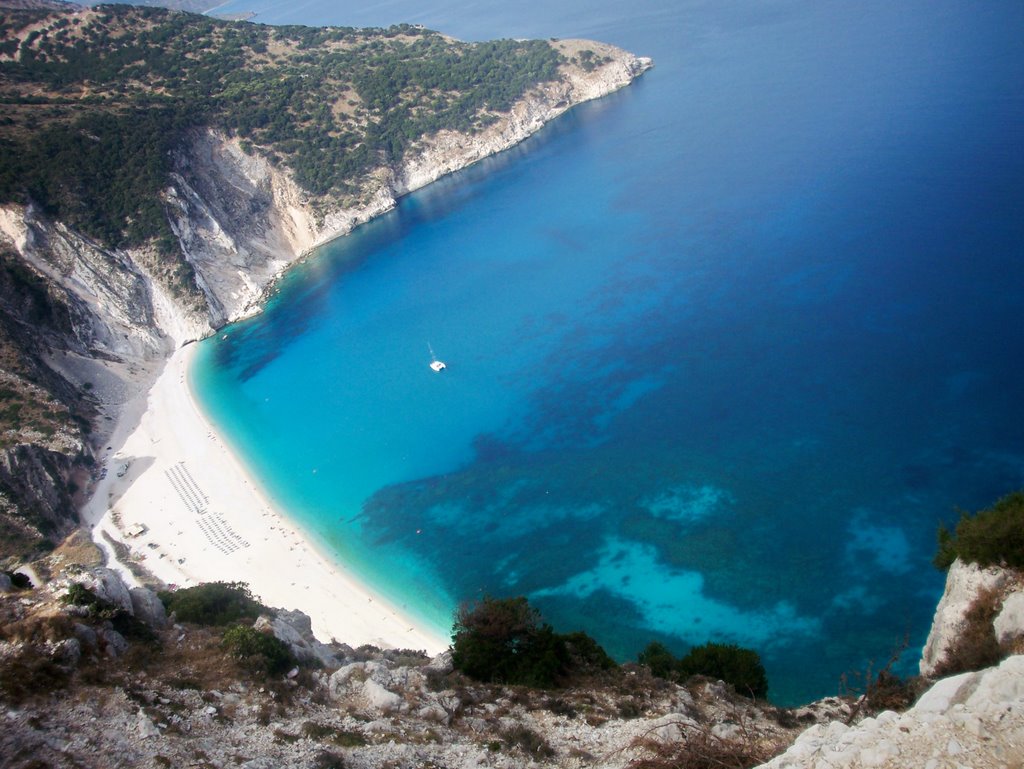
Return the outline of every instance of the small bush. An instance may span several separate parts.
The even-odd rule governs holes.
[[[320,724],[313,721],[308,721],[303,723],[301,731],[303,736],[312,740],[322,741],[324,738],[332,736],[338,732],[334,727],[324,724]]]
[[[627,697],[618,701],[616,706],[619,718],[624,719],[633,719],[638,718],[642,715],[643,711],[641,704],[633,697]]]
[[[653,675],[670,680],[681,680],[697,674],[721,680],[732,685],[739,694],[759,699],[766,698],[768,689],[767,675],[759,656],[755,651],[731,644],[720,644],[712,642],[692,648],[688,654],[678,660],[661,642],[650,643],[638,656],[638,662],[648,667]]]
[[[554,698],[547,700],[544,704],[545,709],[555,715],[563,716],[569,719],[575,719],[578,713],[571,703],[561,698]]]
[[[680,660],[679,669],[683,676],[703,675],[719,679],[732,685],[740,695],[748,695],[754,698],[766,698],[768,689],[767,675],[759,656],[755,651],[732,644],[721,644],[710,642],[701,646],[695,647],[684,657]]]
[[[679,661],[661,642],[653,641],[638,655],[637,660],[639,664],[646,666],[650,671],[652,675],[669,680],[673,680],[678,677],[678,665]]]
[[[649,742],[646,746],[651,754],[628,763],[628,769],[748,769],[766,762],[782,751],[782,746],[747,737],[733,740],[719,738],[706,729],[689,733],[684,741],[670,744]]]
[[[912,678],[905,679],[887,670],[881,670],[866,695],[867,699],[865,706],[870,713],[878,713],[884,711],[890,711],[903,712],[913,704],[917,697],[916,680]]]
[[[615,662],[595,640],[585,632],[578,631],[561,636],[567,648],[573,669],[582,672],[604,671],[615,670],[618,666]]]
[[[536,759],[552,758],[556,752],[540,734],[524,726],[516,726],[500,733],[506,746],[511,749],[517,747],[526,755]]]
[[[279,728],[274,730],[273,734],[275,742],[290,744],[296,743],[302,737]]]
[[[173,612],[179,621],[208,626],[222,626],[247,621],[252,622],[262,613],[268,613],[268,609],[254,599],[245,583],[214,582],[170,592],[160,592],[160,597],[169,613]]]
[[[581,632],[564,635],[555,633],[551,626],[542,622],[539,612],[523,597],[500,599],[486,597],[474,605],[463,605],[459,610],[453,630],[453,664],[457,670],[478,681],[546,688],[562,685],[576,676],[615,667],[615,663],[591,637]]]
[[[296,662],[287,645],[272,635],[262,633],[249,626],[237,625],[224,632],[223,646],[230,655],[241,661],[251,669],[271,675],[281,674],[293,667]]]
[[[989,509],[980,511],[973,516],[963,513],[953,533],[942,524],[938,532],[938,551],[933,561],[937,568],[946,571],[957,557],[966,563],[975,563],[983,567],[996,565],[1024,570],[1024,492],[1019,491],[1001,498]]]
[[[332,736],[332,741],[340,747],[361,747],[367,744],[366,738],[359,732],[343,730],[339,730]]]

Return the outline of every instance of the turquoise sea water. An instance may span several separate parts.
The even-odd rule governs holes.
[[[712,638],[759,649],[768,667],[772,698],[786,704],[837,692],[841,676],[883,663],[907,638],[904,670],[912,669],[943,582],[930,565],[936,524],[1024,486],[1024,100],[1024,6],[1017,2],[657,2],[379,3],[350,8],[316,0],[303,4],[245,0],[218,11],[257,10],[261,22],[360,25],[418,22],[462,38],[578,36],[606,40],[655,59],[657,67],[630,88],[571,112],[519,147],[404,199],[397,210],[327,247],[287,276],[265,313],[203,343],[193,378],[203,403],[275,497],[317,540],[421,620],[446,631],[457,602],[483,595],[527,594],[561,630],[584,628],[622,660],[657,638],[678,652]],[[449,366],[442,375],[430,371],[428,344]]]

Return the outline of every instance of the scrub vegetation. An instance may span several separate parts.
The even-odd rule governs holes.
[[[654,675],[669,680],[684,681],[692,676],[701,675],[721,680],[732,685],[738,693],[759,699],[766,698],[768,690],[767,675],[759,656],[755,651],[732,644],[708,643],[694,647],[683,657],[677,658],[660,642],[652,642],[638,655],[638,661],[649,668]]]
[[[990,508],[980,511],[974,515],[963,513],[954,530],[950,531],[945,525],[941,525],[938,532],[938,552],[933,560],[937,568],[946,571],[958,556],[964,563],[975,563],[982,567],[993,566],[1003,566],[1019,570],[1024,569],[1024,492],[1019,491],[1001,498]]]
[[[477,681],[542,688],[573,686],[595,675],[619,671],[618,667],[597,642],[585,633],[557,634],[524,597],[499,599],[487,597],[476,603],[463,605],[458,612],[452,635],[453,663],[457,670]],[[706,676],[731,684],[740,695],[761,699],[767,697],[768,683],[765,670],[757,652],[734,645],[710,643],[695,647],[682,658],[677,658],[662,644],[652,641],[638,657],[638,662],[659,678],[684,682],[694,676]]]
[[[254,621],[263,613],[272,614],[271,610],[254,599],[246,583],[211,582],[192,587],[163,592],[158,595],[169,613],[173,613],[178,621],[192,623],[205,626],[224,626],[246,621],[250,623]]]
[[[81,11],[10,10],[0,20],[0,202],[35,202],[50,214],[111,246],[130,246],[154,239],[166,252],[174,246],[159,194],[168,185],[172,152],[191,128],[214,127],[244,139],[244,147],[291,169],[299,183],[314,196],[357,196],[372,170],[399,162],[419,138],[445,128],[471,132],[486,126],[536,84],[556,78],[563,57],[547,41],[458,42],[414,25],[400,25],[382,29],[279,27],[228,21],[158,8],[109,5]]]
[[[556,634],[549,624],[543,622],[539,613],[524,597],[500,599],[485,597],[479,603],[460,606],[453,629],[453,663],[458,670],[477,681],[545,688],[564,685],[585,675],[615,668],[615,663],[593,639],[584,633]]]

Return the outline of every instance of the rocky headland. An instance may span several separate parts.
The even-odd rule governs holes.
[[[54,544],[71,531],[102,470],[101,461],[116,427],[125,435],[141,410],[126,407],[143,400],[174,350],[257,311],[282,272],[322,244],[393,208],[398,198],[474,162],[514,146],[575,105],[622,88],[653,65],[650,60],[601,43],[566,40],[549,42],[563,60],[554,78],[531,87],[505,111],[490,114],[470,131],[443,129],[419,136],[396,162],[384,162],[359,175],[358,190],[315,195],[304,188],[288,165],[224,130],[199,126],[189,129],[171,151],[170,172],[158,200],[173,235],[173,246],[153,240],[114,248],[46,212],[32,201],[0,204],[0,374],[16,408],[0,442],[0,512],[8,553],[25,553]],[[41,18],[11,32],[0,61],[15,64],[55,57],[40,50],[49,33],[66,42],[67,29],[110,28],[111,20],[92,10],[66,6],[67,12],[50,12],[55,4],[19,3],[14,8],[38,10]],[[33,105],[15,76],[6,86],[15,99]]]

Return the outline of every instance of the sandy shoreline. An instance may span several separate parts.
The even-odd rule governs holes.
[[[311,543],[277,511],[198,407],[187,383],[187,372],[197,346],[188,345],[174,352],[151,390],[125,406],[109,444],[113,450],[102,453],[106,476],[100,479],[82,514],[85,524],[93,526],[93,538],[109,553],[101,531],[128,545],[144,567],[166,583],[182,586],[217,580],[246,582],[265,605],[300,610],[311,616],[313,631],[321,641],[336,640],[354,646],[363,644],[424,650],[433,655],[448,647],[448,639],[422,627],[315,550]]]

